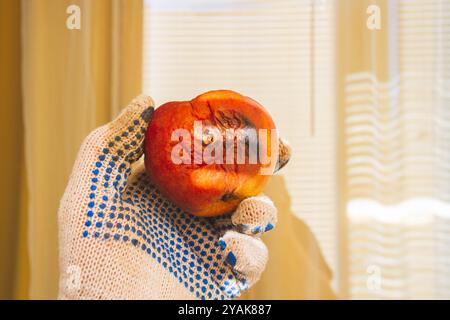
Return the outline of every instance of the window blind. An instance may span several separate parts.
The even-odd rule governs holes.
[[[144,91],[152,96],[157,103],[174,100],[186,100],[211,89],[231,89],[252,97],[264,105],[272,114],[282,135],[290,141],[294,150],[292,160],[283,172],[291,198],[292,210],[309,225],[315,234],[332,269],[337,270],[337,247],[335,177],[335,132],[334,19],[334,1],[259,0],[209,1],[154,1],[146,1],[144,21]]]

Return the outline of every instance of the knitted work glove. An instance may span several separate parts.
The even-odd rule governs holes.
[[[276,224],[276,209],[268,198],[256,197],[243,200],[233,215],[216,218],[203,218],[191,216],[166,200],[154,186],[149,182],[140,158],[143,152],[143,139],[149,119],[153,111],[153,101],[148,97],[142,96],[135,99],[116,120],[93,131],[82,144],[58,212],[60,251],[60,299],[226,299],[236,297],[259,279],[268,259],[267,249],[259,237],[262,232],[270,230]]]

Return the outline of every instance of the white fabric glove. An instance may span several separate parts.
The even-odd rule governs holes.
[[[143,140],[148,121],[153,111],[153,102],[150,97],[140,96],[133,101],[116,120],[93,131],[82,144],[58,212],[60,251],[60,299],[226,299],[236,297],[258,280],[265,267],[268,257],[267,248],[259,238],[260,233],[271,229],[276,223],[276,210],[272,202],[266,197],[254,197],[242,201],[235,213],[230,216],[214,218],[200,218],[189,215],[165,199],[149,181],[142,165],[134,165],[143,154]]]

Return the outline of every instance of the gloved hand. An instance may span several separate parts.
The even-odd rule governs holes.
[[[260,233],[271,229],[276,224],[276,209],[267,197],[255,197],[244,200],[232,215],[215,218],[201,218],[192,216],[178,208],[163,197],[149,182],[140,158],[143,152],[143,139],[148,120],[153,111],[153,101],[148,97],[142,96],[135,99],[116,120],[93,131],[82,144],[58,212],[60,251],[60,284],[59,299],[224,299],[237,297],[259,279],[268,259],[267,248],[259,238]]]

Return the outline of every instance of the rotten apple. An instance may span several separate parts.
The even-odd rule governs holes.
[[[191,214],[198,216],[216,216],[232,212],[243,199],[260,194],[271,175],[287,163],[290,156],[290,148],[278,135],[275,124],[270,115],[258,102],[233,91],[218,90],[205,93],[189,101],[168,102],[156,109],[149,122],[144,145],[146,170],[153,184],[171,201]]]

